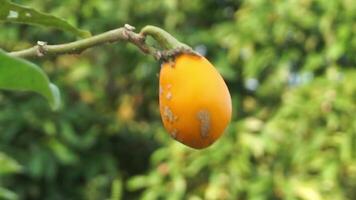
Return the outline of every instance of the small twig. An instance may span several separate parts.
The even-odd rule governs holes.
[[[135,28],[125,23],[125,26],[121,28],[116,29],[88,38],[64,44],[52,45],[47,45],[47,43],[42,41],[38,41],[36,46],[26,49],[18,51],[10,52],[8,54],[17,57],[27,58],[32,57],[40,57],[48,55],[67,54],[73,54],[80,53],[85,50],[92,47],[108,43],[111,43],[119,41],[127,41],[137,46],[143,53],[151,55],[158,60],[161,58],[161,52],[145,43],[145,38],[143,35],[133,32]]]

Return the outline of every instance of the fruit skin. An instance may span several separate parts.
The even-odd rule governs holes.
[[[171,62],[166,62],[162,64],[160,72],[159,89],[159,98],[161,118],[166,129],[171,136],[176,140],[190,147],[198,149],[206,148],[216,141],[221,136],[231,119],[232,106],[231,103],[231,97],[227,87],[223,79],[219,73],[207,59],[201,56],[183,53],[179,55]]]

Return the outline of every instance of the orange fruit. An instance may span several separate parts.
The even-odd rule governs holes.
[[[179,55],[171,62],[166,62],[162,64],[160,72],[159,85],[159,99],[161,118],[165,128],[174,139],[192,148],[201,149],[209,146],[217,140],[223,133],[231,119],[232,106],[231,103],[231,97],[227,87],[223,79],[219,73],[207,59],[201,56],[183,53]]]

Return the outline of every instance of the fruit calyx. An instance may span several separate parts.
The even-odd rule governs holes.
[[[179,41],[170,34],[164,30],[158,27],[150,25],[148,25],[141,29],[140,34],[141,35],[145,38],[147,37],[145,36],[150,36],[159,44],[162,49],[160,52],[159,59],[160,60],[164,62],[169,62],[174,60],[177,55],[184,54],[191,54],[199,56],[201,56],[196,52],[189,46]]]

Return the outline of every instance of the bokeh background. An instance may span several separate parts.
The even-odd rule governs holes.
[[[165,131],[160,120],[158,105],[158,74],[160,65],[150,57],[144,55],[133,45],[121,42],[92,49],[80,55],[64,55],[31,60],[43,68],[61,91],[64,107],[59,111],[53,112],[41,96],[30,93],[0,91],[0,199],[44,199],[48,200],[77,199],[99,200],[106,199],[187,199],[191,200],[208,199],[252,199],[329,200],[356,199],[356,3],[352,0],[148,0],[55,0],[51,1],[35,0],[17,0],[16,2],[64,18],[72,24],[97,34],[129,23],[139,29],[148,24],[155,25],[163,28],[207,57],[222,74],[231,92],[233,103],[233,119],[222,138],[208,149],[199,151],[188,148],[172,140]],[[0,25],[0,47],[8,51],[26,48],[41,40],[54,44],[77,40],[73,35],[52,29],[5,23]]]

